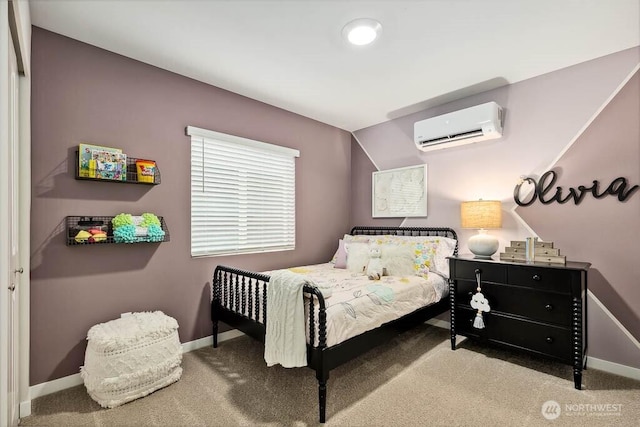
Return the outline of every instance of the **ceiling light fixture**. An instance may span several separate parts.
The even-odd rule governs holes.
[[[372,43],[379,35],[382,29],[382,25],[376,20],[368,18],[359,18],[348,23],[343,27],[342,34],[345,40],[351,44],[358,46],[366,45]]]

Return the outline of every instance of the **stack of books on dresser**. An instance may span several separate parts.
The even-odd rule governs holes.
[[[554,248],[554,242],[549,242],[535,241],[535,257],[534,262],[539,263],[566,264],[566,256],[560,255],[560,251],[558,248]],[[505,252],[500,253],[500,260],[505,261],[517,261],[526,262],[526,245],[525,241],[511,241],[511,245],[505,248]]]

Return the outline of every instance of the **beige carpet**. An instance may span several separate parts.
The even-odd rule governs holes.
[[[640,417],[640,383],[591,369],[584,372],[582,391],[574,390],[571,367],[542,359],[480,345],[468,340],[459,340],[457,351],[451,351],[446,329],[423,325],[332,371],[328,385],[327,426],[478,426],[597,425],[636,426]],[[22,420],[21,425],[34,426],[234,426],[277,425],[300,426],[317,424],[317,384],[313,371],[307,368],[285,369],[278,366],[267,368],[263,360],[262,345],[245,336],[219,344],[219,349],[205,348],[183,355],[184,374],[180,381],[151,395],[114,409],[103,409],[88,396],[83,385],[36,399],[33,403],[33,415]],[[557,419],[547,420],[542,413],[543,403],[551,400],[560,404]]]

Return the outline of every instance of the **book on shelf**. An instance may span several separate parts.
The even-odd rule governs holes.
[[[92,150],[92,159],[95,163],[96,170],[95,173],[95,178],[100,179],[115,180],[122,181],[126,180],[127,166],[126,160],[127,158],[126,154],[122,153],[117,153],[101,150]]]
[[[114,148],[90,144],[80,143],[78,151],[78,176],[85,178],[97,178],[98,165],[96,159],[93,158],[93,151],[95,150],[105,152],[122,154],[122,150]],[[125,178],[126,176],[126,158],[125,160]]]

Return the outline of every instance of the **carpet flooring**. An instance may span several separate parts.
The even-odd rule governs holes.
[[[406,332],[387,343],[331,371],[328,385],[327,426],[604,426],[638,426],[640,418],[640,382],[588,368],[583,375],[583,391],[573,389],[572,367],[544,359],[460,339],[456,351],[451,351],[448,330],[425,324]],[[82,385],[35,399],[32,406],[32,415],[21,420],[23,426],[303,426],[318,424],[317,382],[313,371],[307,368],[285,369],[278,366],[266,367],[263,357],[263,346],[249,337],[244,336],[220,343],[219,349],[205,348],[184,354],[181,380],[146,397],[113,409],[103,409],[89,397]]]

